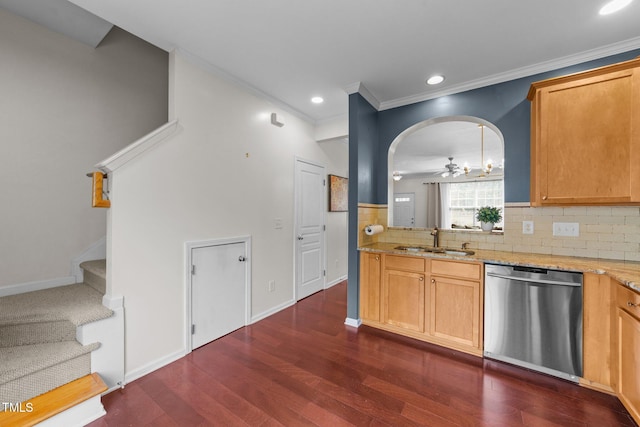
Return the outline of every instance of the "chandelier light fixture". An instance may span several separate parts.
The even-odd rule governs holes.
[[[398,172],[396,171],[394,171],[392,175],[394,181],[398,181],[402,179],[403,176]]]
[[[493,167],[491,158],[490,160],[489,158],[486,164],[484,158],[484,127],[486,127],[482,124],[478,126],[481,128],[481,170],[478,176],[480,178],[484,178],[491,173]]]

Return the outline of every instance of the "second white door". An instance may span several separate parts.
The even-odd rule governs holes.
[[[295,203],[296,215],[296,250],[295,257],[296,294],[298,301],[324,288],[324,239],[325,225],[324,221],[325,189],[326,182],[324,168],[301,160],[296,160],[296,199]]]

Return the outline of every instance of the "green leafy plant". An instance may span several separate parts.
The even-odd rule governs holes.
[[[487,206],[485,207],[481,207],[476,213],[476,218],[478,221],[495,224],[500,222],[502,218],[501,212],[501,208]]]

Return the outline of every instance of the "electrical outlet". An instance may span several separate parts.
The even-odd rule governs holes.
[[[274,218],[274,229],[282,229],[283,227],[283,219],[281,218]]]
[[[532,221],[523,221],[522,224],[522,234],[534,234],[534,222]]]
[[[561,237],[579,237],[579,223],[569,223],[553,222],[553,235]]]
[[[268,291],[270,292],[274,292],[275,290],[275,281],[273,280],[269,280],[268,285]]]

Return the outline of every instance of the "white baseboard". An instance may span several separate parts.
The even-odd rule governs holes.
[[[106,412],[101,402],[101,396],[97,395],[56,415],[37,424],[38,427],[57,427],[61,426],[78,427],[84,426],[98,419],[106,414]]]
[[[327,289],[336,285],[346,280],[347,280],[348,276],[346,275],[343,276],[330,282],[326,284],[325,289]]]
[[[348,326],[358,328],[362,323],[363,322],[359,319],[355,319],[346,317],[344,324]]]
[[[251,317],[251,324],[255,323],[278,312],[296,304],[296,300],[290,300],[273,308]]]
[[[63,286],[83,282],[83,272],[80,267],[80,263],[90,260],[106,258],[106,237],[104,237],[91,245],[71,261],[70,275],[65,277],[28,282],[16,284],[0,287],[0,297]]]
[[[171,363],[183,357],[187,354],[184,349],[178,351],[163,357],[155,360],[143,366],[129,372],[125,373],[125,384],[129,383]]]
[[[73,276],[68,276],[59,278],[29,282],[11,285],[0,288],[0,297],[45,289],[68,285],[76,283],[76,278]]]

